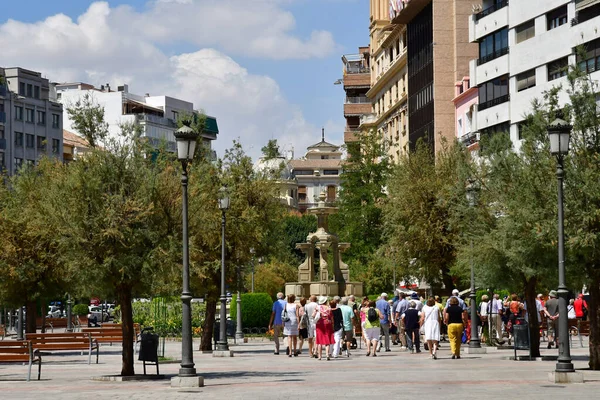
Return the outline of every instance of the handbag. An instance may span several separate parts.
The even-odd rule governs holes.
[[[321,318],[320,307],[320,305],[317,309],[316,307],[313,317],[313,320],[315,324],[316,324],[319,319]]]
[[[282,312],[281,317],[282,322],[286,322],[290,321],[290,317],[289,316],[286,308],[284,308]]]

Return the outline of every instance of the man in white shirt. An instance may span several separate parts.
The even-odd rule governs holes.
[[[499,298],[499,294],[494,294],[493,298],[490,302],[489,308],[490,314],[491,324],[492,328],[496,330],[496,338],[499,343],[503,343],[502,336],[502,317],[501,317],[503,310],[503,306],[501,301]],[[490,333],[490,337],[492,337],[492,333]]]
[[[308,333],[308,339],[309,355],[312,357],[314,353],[314,342],[316,325],[313,318],[313,314],[317,306],[317,298],[314,294],[309,297],[309,302],[306,303],[305,307],[305,311],[307,315],[309,320]]]

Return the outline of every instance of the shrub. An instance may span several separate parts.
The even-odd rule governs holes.
[[[88,314],[89,310],[88,306],[85,304],[78,304],[73,306],[72,311],[73,314],[79,316],[84,316]]]
[[[243,328],[263,328],[268,326],[272,310],[273,301],[268,293],[247,293],[241,295],[242,305],[242,324]],[[230,307],[230,313],[232,321],[236,321],[237,315],[237,295],[234,295]]]

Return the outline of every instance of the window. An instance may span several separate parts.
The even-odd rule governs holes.
[[[4,152],[0,152],[0,173],[5,167],[5,156]]]
[[[551,62],[547,64],[548,76],[548,81],[551,81],[567,75],[568,65],[568,57],[565,57]]]
[[[35,86],[34,89],[34,96],[36,99],[40,99],[40,88],[39,86]]]
[[[508,53],[508,28],[504,28],[482,38],[479,44],[480,56],[478,63],[480,65],[502,56]]]
[[[15,132],[15,146],[23,146],[23,133],[21,132]]]
[[[312,170],[297,170],[293,172],[296,176],[301,175],[313,175],[314,173],[314,171]]]
[[[597,39],[584,44],[586,52],[585,58],[581,58],[578,54],[577,61],[580,68],[585,72],[590,73],[600,69],[600,39]]]
[[[179,112],[177,111],[172,111],[172,118],[174,121],[178,121],[179,117]]]
[[[33,123],[34,123],[34,110],[32,109],[27,109],[29,108],[25,109],[26,113],[26,122]]]
[[[533,19],[520,25],[515,28],[516,32],[516,43],[520,43],[531,38],[535,37],[535,20]]]
[[[15,119],[18,120],[23,120],[23,107],[21,106],[15,106]]]
[[[34,145],[35,139],[34,135],[30,134],[26,134],[25,136],[26,142],[26,147],[29,148],[34,148]]]
[[[37,139],[37,148],[40,150],[45,152],[46,150],[46,137],[40,136],[38,136]]]
[[[44,111],[37,111],[37,123],[41,125],[45,125],[46,123],[46,112]]]
[[[60,140],[58,139],[52,139],[52,153],[56,154],[59,153],[60,144]]]
[[[480,136],[490,136],[496,134],[509,132],[510,126],[511,125],[507,122],[506,122],[498,124],[480,130]]]
[[[462,136],[463,134],[463,125],[462,118],[458,118],[458,136]]]
[[[567,23],[567,4],[556,9],[551,11],[546,14],[547,22],[547,30],[551,30],[560,26]]]
[[[16,171],[17,171],[21,168],[23,163],[23,159],[21,158],[14,158],[15,170]]]
[[[57,114],[52,114],[52,128],[59,128],[59,122],[60,116]]]
[[[331,202],[331,201],[335,201],[336,197],[336,187],[334,186],[328,186],[327,189],[327,200]]]
[[[26,84],[24,82],[20,82],[19,85],[19,95],[24,96],[25,96],[26,92]]]
[[[321,159],[326,160],[324,159],[329,159],[329,155],[321,155]]]
[[[483,110],[496,105],[500,104],[509,100],[508,89],[508,75],[504,75],[490,81],[486,82],[479,86],[479,110]]]
[[[33,85],[31,84],[27,84],[27,97],[33,97]]]
[[[338,175],[339,173],[339,171],[337,170],[324,170],[324,175]]]
[[[535,69],[530,70],[517,75],[516,77],[517,81],[517,91],[519,92],[535,86],[536,84]]]

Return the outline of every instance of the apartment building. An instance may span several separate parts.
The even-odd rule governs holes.
[[[326,201],[333,204],[336,200],[340,185],[340,175],[342,171],[342,153],[339,146],[326,142],[323,129],[321,141],[308,147],[305,156],[301,159],[294,159],[289,161],[292,171],[292,177],[297,181],[297,199],[298,209],[301,213],[305,213],[307,209],[316,206],[320,193],[324,191],[326,194]]]
[[[177,121],[180,115],[193,112],[194,108],[193,103],[167,96],[152,96],[148,94],[141,96],[129,92],[128,85],[118,86],[115,91],[107,84],[97,88],[92,85],[80,82],[55,84],[58,100],[67,107],[89,94],[94,102],[102,106],[105,112],[105,120],[109,126],[109,134],[116,138],[119,134],[123,124],[136,124],[141,127],[142,137],[147,137],[152,145],[157,146],[165,139],[168,150],[176,151],[176,147],[174,133],[177,128]],[[217,138],[218,130],[216,118],[207,115],[205,128],[201,135],[202,140],[206,148],[211,149],[211,142]],[[74,132],[72,121],[65,112],[64,129]]]
[[[479,150],[479,145],[477,137],[477,126],[474,119],[478,102],[478,87],[472,86],[469,77],[462,77],[464,78],[455,84],[455,97],[453,101],[455,109],[456,128],[456,136],[457,140],[468,148],[472,152]]]
[[[371,112],[371,102],[366,95],[370,87],[370,73],[369,66],[370,62],[369,47],[359,47],[359,54],[350,54],[342,56],[343,68],[343,79],[335,83],[342,83],[345,91],[344,114],[346,121],[346,125],[344,135],[344,142],[347,144],[356,141],[355,134],[360,131],[360,117]]]
[[[55,101],[48,79],[44,78],[41,73],[17,67],[0,69],[0,168],[9,175],[16,173],[23,164],[35,164],[41,156],[55,157],[61,161],[63,157],[62,140],[62,129],[63,109],[61,104]]]
[[[455,97],[455,83],[469,74],[469,61],[477,56],[477,45],[469,41],[469,22],[473,6],[482,2],[474,0],[372,0],[372,5],[378,6],[382,13],[388,10],[391,24],[405,26],[406,31],[404,41],[406,49],[406,56],[407,74],[406,82],[408,99],[408,121],[407,126],[409,150],[413,150],[419,138],[425,140],[434,151],[439,151],[444,137],[448,141],[454,140],[456,119],[453,101]]]
[[[470,38],[473,43],[479,43],[479,58],[471,62],[471,77],[479,92],[476,120],[479,136],[508,131],[513,142],[518,148],[520,139],[519,126],[531,108],[531,100],[542,97],[544,92],[553,86],[564,85],[567,66],[577,63],[591,74],[592,79],[598,81],[600,77],[600,0],[530,0],[526,1],[484,0],[480,11],[472,15],[470,23]],[[575,48],[581,45],[586,48],[586,56],[578,58]],[[558,100],[564,103],[569,99],[563,93]]]
[[[383,139],[391,161],[397,160],[401,154],[407,153],[409,144],[407,125],[408,98],[407,83],[408,72],[407,59],[407,32],[406,25],[400,24],[391,24],[391,20],[395,15],[389,6],[391,2],[380,0],[371,0],[370,7],[370,13],[371,87],[367,94],[372,104],[372,112],[362,117],[361,128],[366,131],[375,129]]]

